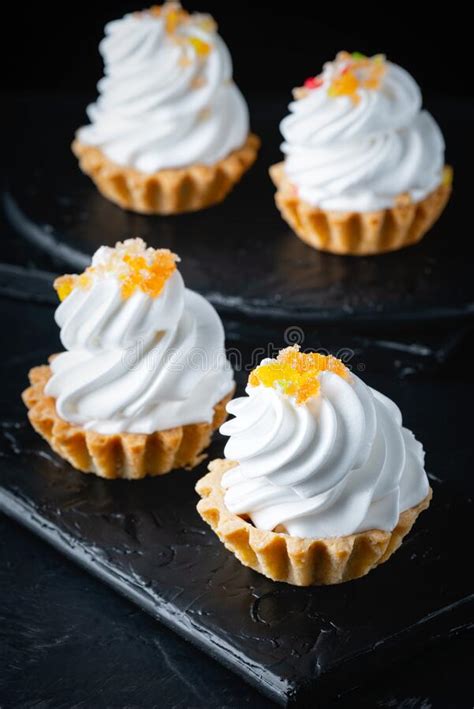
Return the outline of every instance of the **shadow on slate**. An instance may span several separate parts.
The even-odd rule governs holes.
[[[436,639],[442,639],[468,625],[472,608],[468,594],[471,586],[462,540],[469,536],[473,500],[434,478],[434,500],[431,507],[420,518],[401,550],[388,562],[363,579],[340,586],[302,589],[272,582],[239,564],[197,515],[194,485],[206,466],[192,472],[178,470],[164,477],[131,483],[123,481],[108,482],[76,472],[56,457],[30,428],[19,395],[26,383],[26,371],[57,349],[51,308],[40,304],[30,305],[12,300],[1,300],[3,325],[9,332],[21,321],[18,337],[6,339],[4,355],[4,395],[0,412],[0,508],[31,529],[114,588],[283,705],[308,702],[361,684],[376,668],[383,667]],[[209,457],[222,456],[223,439],[215,440]]]
[[[253,342],[253,329],[257,322],[261,339],[275,342],[287,327],[303,328],[314,346],[372,351],[376,357],[399,376],[438,367],[454,354],[474,321],[474,281],[464,247],[470,234],[464,229],[470,204],[469,155],[464,149],[474,115],[474,103],[467,99],[441,99],[427,103],[440,122],[447,139],[448,158],[455,166],[455,181],[452,199],[444,215],[425,240],[413,248],[373,258],[339,257],[314,251],[297,239],[275,209],[273,187],[267,173],[268,166],[280,159],[278,121],[285,114],[288,96],[249,97],[253,124],[263,141],[258,161],[223,204],[194,214],[166,217],[144,216],[123,211],[102,197],[89,179],[81,173],[69,146],[76,127],[85,120],[86,97],[39,95],[18,97],[10,102],[11,134],[17,137],[6,146],[13,152],[6,164],[7,188],[2,197],[10,226],[53,261],[58,271],[82,270],[97,246],[139,234],[151,244],[172,248],[183,258],[180,268],[188,286],[204,294],[225,318],[229,334]]]
[[[268,166],[280,159],[278,122],[286,113],[289,95],[249,97],[253,128],[262,138],[262,148],[257,162],[223,204],[192,214],[169,217],[142,216],[121,210],[101,196],[90,179],[82,175],[69,147],[76,128],[85,121],[86,96],[37,96],[19,98],[11,110],[14,153],[8,172],[8,192],[4,195],[8,217],[19,232],[74,269],[82,269],[98,246],[133,236],[141,236],[152,245],[173,248],[182,258],[181,270],[187,286],[205,295],[222,314],[270,321],[313,324],[368,322],[392,322],[396,332],[401,323],[463,319],[474,315],[474,284],[469,261],[463,253],[470,235],[463,229],[470,211],[470,155],[464,148],[469,139],[474,113],[474,103],[467,99],[430,101],[428,106],[442,125],[448,148],[447,159],[455,164],[454,194],[448,208],[426,239],[410,249],[373,258],[341,257],[317,252],[299,241],[281,218],[273,202],[274,189],[268,175]]]

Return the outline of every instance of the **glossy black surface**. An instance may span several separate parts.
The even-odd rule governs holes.
[[[430,379],[400,383],[371,370],[365,373],[366,380],[396,398],[405,414],[405,420],[425,444],[435,495],[432,507],[420,519],[409,539],[393,559],[363,580],[333,588],[299,589],[271,582],[237,563],[195,513],[194,482],[203,471],[175,472],[162,478],[135,483],[107,482],[75,472],[50,452],[28,425],[19,395],[29,367],[42,361],[59,346],[51,308],[43,304],[29,305],[11,297],[2,308],[2,330],[18,334],[5,343],[0,458],[1,484],[0,502],[4,509],[156,617],[281,702],[307,699],[311,704],[316,696],[338,693],[365,682],[374,670],[405,657],[420,647],[468,627],[473,607],[465,601],[470,591],[470,569],[461,539],[469,538],[472,507],[470,483],[465,481],[471,454],[469,419],[451,416],[454,398],[459,412],[468,407],[471,393],[449,373],[439,379],[435,390]],[[222,440],[216,439],[210,456],[222,454]],[[244,362],[249,361],[250,351],[243,350]]]
[[[470,154],[464,147],[469,144],[474,110],[474,102],[466,100],[431,99],[427,102],[445,133],[448,148],[447,159],[455,165],[455,191],[447,211],[425,240],[411,249],[374,258],[341,257],[318,253],[300,242],[281,219],[273,203],[273,188],[267,173],[268,166],[280,159],[278,121],[286,113],[289,96],[249,98],[253,127],[264,141],[258,162],[223,204],[195,214],[167,218],[143,216],[125,212],[101,197],[90,180],[81,174],[69,147],[76,128],[83,122],[86,97],[58,97],[43,95],[16,101],[12,119],[15,149],[11,164],[6,202],[10,220],[20,232],[75,268],[82,268],[97,246],[138,234],[154,245],[168,246],[182,256],[182,272],[188,286],[206,295],[224,314],[313,323],[339,320],[350,324],[362,320],[406,321],[462,317],[474,313],[474,286],[469,262],[464,253],[471,237],[465,226],[470,210]]]

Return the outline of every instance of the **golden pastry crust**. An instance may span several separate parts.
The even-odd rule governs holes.
[[[273,580],[301,586],[337,584],[366,575],[371,569],[387,560],[400,545],[420,513],[428,507],[432,496],[431,488],[423,501],[401,514],[397,525],[393,531],[370,530],[346,536],[323,539],[297,538],[281,532],[271,532],[258,529],[237,515],[230,512],[224,504],[224,491],[220,483],[223,473],[237,464],[232,461],[218,459],[210,462],[208,474],[198,481],[195,489],[202,498],[197,505],[197,509],[202,518],[208,523],[229,551],[235,555],[239,561]]]
[[[367,212],[351,212],[327,211],[314,207],[299,199],[284,173],[284,163],[281,162],[270,167],[270,175],[276,187],[275,202],[283,217],[301,239],[316,249],[336,254],[361,255],[371,255],[400,249],[418,242],[432,226],[445,208],[451,193],[451,185],[443,183],[420,202],[413,203],[400,197],[399,204],[389,209]]]
[[[117,478],[134,479],[165,474],[176,468],[193,468],[205,458],[203,451],[209,445],[212,434],[227,418],[226,405],[233,394],[233,390],[215,406],[213,422],[209,423],[191,424],[149,434],[133,434],[125,433],[105,435],[83,429],[60,418],[56,413],[55,400],[45,395],[44,388],[51,375],[51,369],[47,364],[29,370],[30,385],[21,395],[28,409],[28,417],[35,430],[47,440],[53,450],[78,470],[110,479]]]
[[[194,165],[179,169],[166,169],[150,174],[146,174],[134,169],[121,166],[108,159],[100,149],[81,143],[78,139],[73,142],[72,149],[79,161],[81,170],[92,179],[103,196],[125,209],[140,213],[168,215],[200,210],[222,201],[255,161],[260,144],[259,138],[250,132],[244,145],[213,165]]]

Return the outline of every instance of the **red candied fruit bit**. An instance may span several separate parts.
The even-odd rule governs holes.
[[[306,79],[304,83],[304,87],[308,89],[315,89],[320,87],[323,83],[322,79],[318,77],[310,77]]]

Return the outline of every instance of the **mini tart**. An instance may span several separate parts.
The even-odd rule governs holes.
[[[121,166],[113,162],[97,147],[86,145],[77,140],[73,142],[72,149],[79,161],[81,170],[92,179],[103,196],[125,209],[140,213],[168,215],[200,210],[222,201],[256,160],[260,142],[257,136],[250,133],[244,145],[213,165],[192,165],[186,168],[161,170],[151,174],[146,174],[131,168]]]
[[[314,207],[299,199],[297,192],[285,175],[284,161],[270,167],[270,176],[277,189],[275,196],[275,202],[283,218],[300,238],[315,249],[336,254],[359,255],[372,255],[400,249],[418,243],[440,216],[450,198],[452,170],[446,165],[443,182],[432,192],[419,202],[410,202],[408,198],[401,196],[398,205],[391,208],[369,212],[355,212],[327,211]]]
[[[197,509],[202,518],[208,523],[229,551],[233,553],[241,563],[273,580],[301,586],[337,584],[364,576],[372,569],[387,560],[398,548],[421,512],[429,506],[432,494],[431,488],[423,501],[401,514],[397,525],[393,531],[370,530],[346,536],[323,539],[297,538],[281,532],[271,532],[258,529],[241,517],[231,512],[226,508],[221,480],[224,473],[238,463],[232,461],[218,459],[210,462],[208,474],[198,481],[195,489],[201,497]]]
[[[47,364],[29,370],[30,385],[21,395],[28,409],[28,417],[33,427],[49,444],[54,451],[77,469],[86,473],[94,473],[100,477],[111,479],[115,478],[134,479],[165,474],[176,468],[193,468],[205,458],[203,451],[209,444],[212,434],[227,418],[226,405],[233,394],[233,390],[215,406],[213,422],[209,423],[192,424],[148,434],[133,434],[125,433],[106,435],[87,430],[63,420],[56,413],[55,400],[44,393],[45,385],[51,375],[51,369]]]

